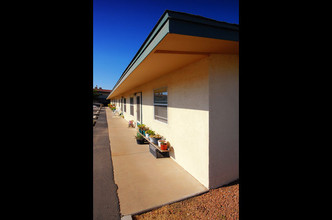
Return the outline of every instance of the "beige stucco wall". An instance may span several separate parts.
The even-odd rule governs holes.
[[[238,55],[211,55],[209,58],[209,114],[209,150],[209,188],[214,188],[231,182],[239,178],[239,59]]]
[[[136,92],[142,92],[142,100],[143,104],[142,108],[143,116],[142,114],[143,123],[153,130],[166,138],[171,144],[174,150],[170,154],[171,158],[173,159],[206,187],[209,185],[208,166],[208,150],[209,136],[208,132],[209,122],[209,116],[208,109],[209,105],[208,90],[208,57],[201,60],[147,83],[129,91],[121,95],[127,98],[127,110],[124,114],[126,120],[136,120],[136,98],[134,98],[134,116],[129,115],[129,97]],[[164,123],[154,119],[153,90],[162,87],[168,87],[168,122]]]
[[[142,92],[142,114],[143,123],[170,141],[174,151],[170,154],[173,159],[199,181],[208,188],[215,188],[228,183],[239,178],[239,129],[238,125],[239,119],[239,83],[239,59],[238,55],[222,55],[213,54],[196,62],[135,88],[116,98],[118,99],[124,96],[127,102],[127,110],[124,114],[126,120],[136,120],[136,98],[133,93]],[[164,123],[154,119],[153,94],[153,90],[162,87],[168,87],[168,123]],[[134,116],[130,116],[130,96],[134,97]],[[116,106],[120,110],[120,104]]]

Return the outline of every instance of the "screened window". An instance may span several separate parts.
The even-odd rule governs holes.
[[[132,97],[130,97],[130,115],[134,116],[134,98]]]
[[[167,123],[167,113],[168,99],[167,101],[168,95],[167,88],[165,87],[166,88],[162,88],[154,90],[154,116],[155,120],[158,120],[162,122]]]

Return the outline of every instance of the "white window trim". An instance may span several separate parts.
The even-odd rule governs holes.
[[[155,121],[168,125],[168,120],[169,122],[168,117],[168,95],[169,97],[168,91],[168,87],[166,86],[162,87],[156,89],[153,89],[153,94],[152,99],[153,97],[153,106],[154,112],[153,116],[154,120]],[[167,104],[155,104],[154,96],[155,90],[159,90],[161,89],[166,89],[167,93]],[[167,107],[166,112],[167,117],[166,120],[167,122],[166,122],[156,119],[155,111],[155,107],[156,105],[159,106],[157,105],[161,106],[165,106]]]

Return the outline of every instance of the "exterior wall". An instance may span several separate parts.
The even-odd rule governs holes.
[[[238,55],[218,55],[214,54],[197,62],[191,64],[131,90],[114,99],[120,100],[121,96],[126,98],[127,111],[123,114],[127,121],[132,120],[136,121],[137,116],[136,101],[135,93],[142,92],[142,122],[157,133],[163,136],[169,141],[174,149],[170,154],[171,158],[173,159],[199,181],[208,188],[215,188],[231,182],[239,178],[239,83],[239,59]],[[168,87],[168,123],[164,123],[154,119],[153,90],[163,87]],[[130,116],[130,96],[134,97],[134,116]],[[119,103],[116,109],[120,109],[121,105]]]
[[[209,120],[209,141],[209,188],[215,188],[225,184],[227,184],[239,178],[239,59],[238,55],[211,55],[209,59],[210,63],[209,68]]]
[[[125,105],[126,105],[126,112],[124,112],[124,108],[125,108],[123,105],[123,114],[126,120],[128,121],[130,120],[134,120],[136,123],[137,114],[136,97],[135,98],[134,93],[138,91],[131,91],[130,92],[123,95],[124,98],[126,98],[126,103],[122,104]],[[133,110],[134,115],[131,115],[130,112],[130,97],[133,97],[134,101],[134,112]],[[121,103],[119,106],[119,109],[121,109]]]
[[[208,187],[209,183],[208,165],[209,163],[208,159],[209,135],[208,131],[209,125],[209,115],[208,111],[209,105],[209,101],[208,94],[209,90],[208,85],[209,81],[208,74],[208,57],[191,64],[127,92],[128,93],[122,95],[127,99],[127,111],[124,115],[126,120],[136,120],[136,98],[134,98],[134,116],[129,115],[129,97],[137,92],[142,92],[142,122],[157,133],[165,137],[170,143],[175,150],[169,154],[174,160],[205,186]],[[166,86],[168,90],[168,122],[164,123],[154,119],[153,90]]]

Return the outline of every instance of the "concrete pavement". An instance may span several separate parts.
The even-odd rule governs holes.
[[[117,187],[114,182],[113,171],[113,167],[111,158],[110,145],[108,133],[108,127],[106,119],[105,108],[104,106],[101,110],[95,126],[93,128],[93,220],[121,220],[120,216],[119,201],[117,195]]]
[[[106,107],[106,113],[108,125],[108,129],[111,146],[111,152],[114,170],[114,174],[115,182],[118,186],[118,194],[120,205],[120,211],[122,215],[131,215],[149,210],[154,208],[190,197],[208,191],[208,189],[201,184],[185,170],[170,158],[162,158],[156,159],[149,151],[148,145],[138,145],[135,140],[136,128],[128,128],[128,122],[120,117],[114,115],[110,109]]]

